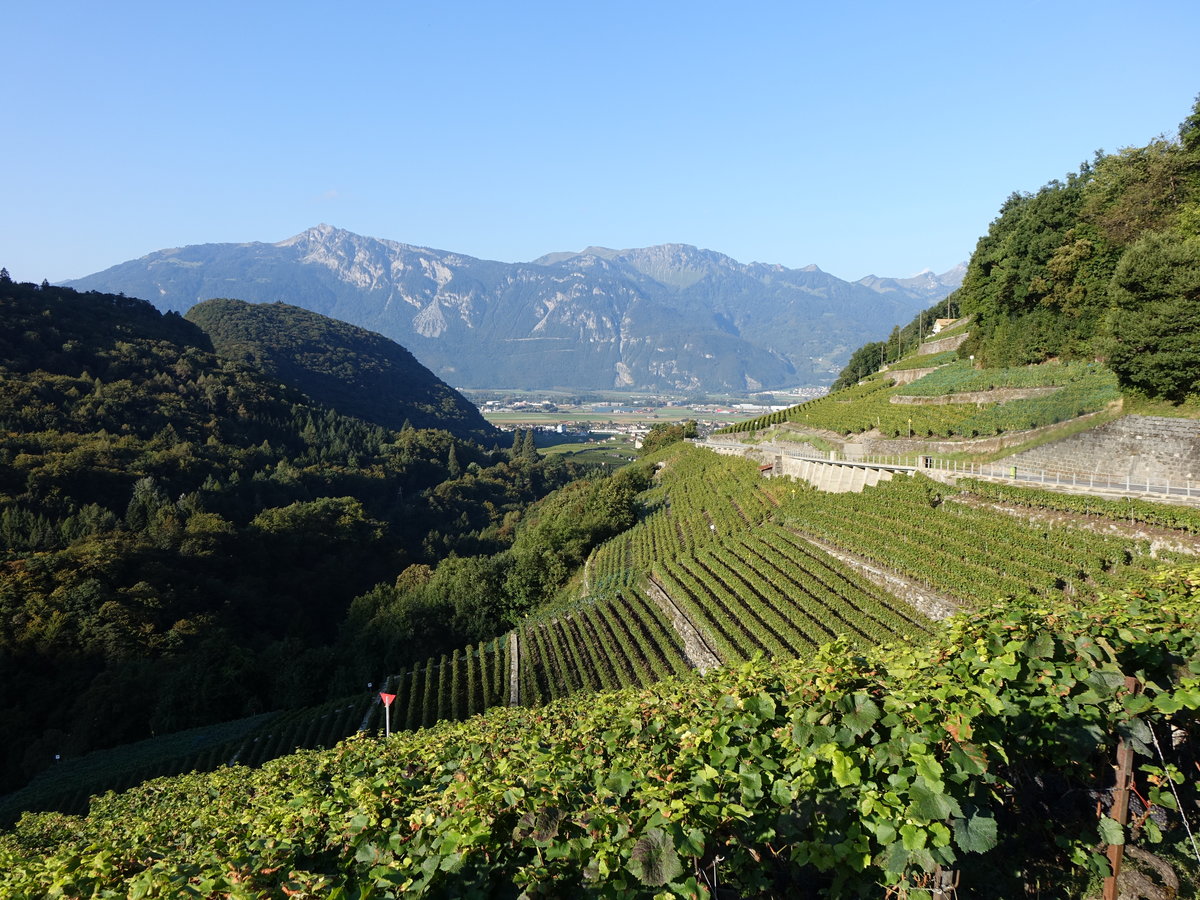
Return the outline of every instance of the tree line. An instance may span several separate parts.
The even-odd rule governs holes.
[[[859,347],[833,387],[847,387],[913,348],[920,339],[918,322],[927,323],[947,306],[973,318],[970,336],[957,353],[987,367],[1023,366],[1053,358],[1102,360],[1115,371],[1124,390],[1177,402],[1200,393],[1200,345],[1193,339],[1200,329],[1200,96],[1175,136],[1160,136],[1144,146],[1100,154],[1060,180],[1055,178],[1035,193],[1013,192],[976,246],[960,289],[887,339]]]

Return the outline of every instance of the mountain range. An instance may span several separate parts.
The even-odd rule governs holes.
[[[796,269],[760,263],[743,264],[723,254],[678,243],[622,251],[599,247],[549,254],[527,263],[507,263],[363,236],[322,224],[277,243],[205,244],[162,250],[67,283],[76,289],[118,292],[147,299],[164,311],[184,312],[208,298],[234,298],[256,303],[281,301],[370,329],[397,341],[447,382],[464,388],[613,389],[700,392],[741,392],[828,384],[860,343],[877,338],[958,287],[964,266],[939,275],[928,272],[906,279],[874,277],[848,283],[813,266]]]

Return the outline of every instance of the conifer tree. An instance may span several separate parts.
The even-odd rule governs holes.
[[[520,457],[524,459],[534,460],[538,458],[532,429],[529,429],[524,432],[521,445]]]

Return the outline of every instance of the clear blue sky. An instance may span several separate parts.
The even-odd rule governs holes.
[[[1174,133],[1200,91],[1200,5],[1195,0],[1124,2],[688,2],[405,2],[44,2],[7,4],[0,64],[0,104],[5,126],[0,145],[0,260],[18,280],[59,280],[92,272],[161,248],[197,243],[280,240],[321,222],[378,237],[512,262],[593,244],[625,248],[680,241],[720,251],[740,260],[818,266],[845,279],[946,269],[967,257],[1008,193],[1035,189],[1093,155]]]

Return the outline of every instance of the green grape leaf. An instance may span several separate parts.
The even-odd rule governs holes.
[[[930,782],[922,777],[917,777],[914,781],[910,792],[913,799],[910,808],[911,813],[917,817],[930,821],[941,820],[953,815],[957,816],[963,813],[954,797],[945,794],[941,782]]]
[[[997,824],[994,818],[977,813],[973,813],[965,818],[956,818],[953,823],[954,836],[956,844],[965,852],[982,853],[986,852],[997,846]]]
[[[621,769],[615,769],[605,782],[605,786],[618,796],[623,796],[631,789],[634,779],[632,773],[627,770]]]
[[[853,707],[843,718],[843,724],[856,736],[860,736],[866,733],[880,719],[881,711],[877,704],[866,694],[856,693],[852,697]]]
[[[653,887],[662,886],[679,877],[684,870],[671,838],[661,828],[649,828],[642,836],[633,848],[628,868],[645,885]]]
[[[1113,845],[1123,845],[1125,842],[1124,829],[1117,821],[1108,816],[1102,816],[1099,823],[1099,829],[1101,838],[1106,844]]]

